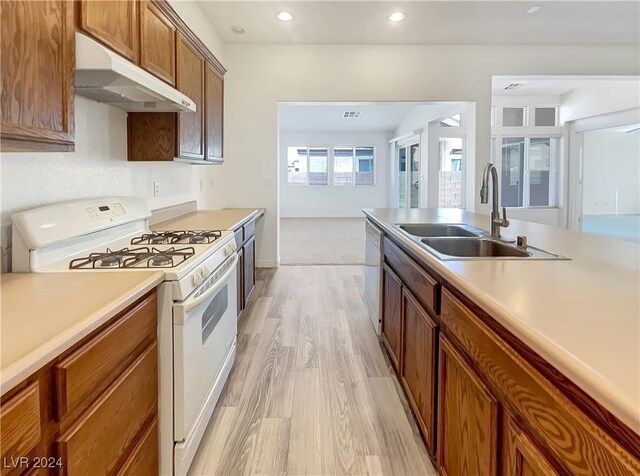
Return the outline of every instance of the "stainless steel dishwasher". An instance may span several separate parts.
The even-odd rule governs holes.
[[[365,268],[364,272],[365,290],[365,301],[369,310],[369,314],[377,334],[379,335],[381,331],[381,326],[382,294],[381,289],[382,285],[381,272],[381,267],[383,258],[382,251],[382,241],[383,233],[367,218],[365,228],[366,243],[365,250]]]

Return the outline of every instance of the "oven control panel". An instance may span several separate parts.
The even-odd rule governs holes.
[[[85,209],[87,213],[91,219],[96,220],[112,219],[118,216],[124,215],[125,211],[120,203],[106,203],[87,207]]]

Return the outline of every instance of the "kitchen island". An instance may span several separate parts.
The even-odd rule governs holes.
[[[445,377],[455,371],[471,374],[467,384],[478,383],[480,402],[486,396],[486,422],[503,435],[514,434],[499,414],[515,413],[514,419],[524,426],[523,432],[543,448],[541,453],[551,466],[575,472],[577,466],[597,465],[603,454],[586,454],[594,448],[574,447],[569,451],[554,443],[539,422],[510,398],[507,387],[521,386],[532,392],[525,382],[516,379],[506,382],[490,372],[516,360],[523,379],[536,375],[536,385],[544,385],[550,401],[574,405],[580,428],[596,423],[600,428],[590,430],[598,434],[592,442],[581,430],[569,431],[574,422],[564,413],[550,417],[570,425],[548,426],[568,438],[583,438],[579,445],[597,445],[603,429],[621,444],[611,450],[620,458],[600,470],[611,468],[631,474],[640,468],[640,279],[639,267],[640,249],[636,244],[515,220],[502,233],[509,238],[526,234],[530,245],[564,256],[570,260],[485,259],[441,261],[394,225],[404,223],[461,223],[488,229],[488,216],[447,209],[365,209],[364,214],[384,232],[385,267],[383,273],[383,335],[408,394],[414,393],[414,412],[424,410],[422,429],[440,466],[446,470],[453,460],[465,458],[452,450],[453,438],[442,425],[448,421],[441,409],[429,408],[421,399],[432,398],[435,406],[437,391],[440,404],[461,389],[450,386]],[[423,371],[434,383],[433,397],[427,392],[418,392],[405,370],[415,371],[413,355],[404,355],[412,348],[416,322],[427,322],[434,330],[424,335],[441,337],[433,340],[434,367]],[[482,464],[495,467],[503,462],[497,460],[497,436],[486,450]],[[434,299],[425,304],[425,289],[434,294]],[[509,360],[493,360],[504,349]],[[385,318],[388,322],[389,338],[384,337]],[[394,324],[394,308],[402,316]],[[418,272],[407,272],[405,267],[415,266]],[[416,321],[414,309],[425,319]],[[458,367],[451,363],[457,358],[461,358]],[[509,452],[503,443],[502,455]],[[567,463],[572,457],[580,463]]]

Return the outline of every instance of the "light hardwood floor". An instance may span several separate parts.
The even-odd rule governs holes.
[[[239,323],[236,362],[191,468],[191,475],[391,475],[435,475],[403,393],[379,344],[362,299],[363,271],[362,266],[285,266],[279,268],[258,270],[256,289],[248,310]]]

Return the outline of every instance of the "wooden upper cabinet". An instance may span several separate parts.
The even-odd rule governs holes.
[[[178,113],[178,145],[177,156],[192,159],[205,159],[204,134],[204,78],[205,62],[204,58],[190,41],[181,34],[178,34],[177,48],[176,88],[195,102],[196,112],[188,112]]]
[[[403,352],[401,378],[404,387],[430,453],[434,455],[435,447],[434,429],[435,403],[435,388],[437,336],[437,325],[407,289],[403,287]]]
[[[75,51],[73,3],[65,0],[25,1],[4,1],[0,3],[1,33],[0,61],[2,65],[0,76],[1,134],[3,151],[52,150],[73,151],[74,141],[74,98],[73,75],[75,64]]]
[[[140,7],[140,64],[144,69],[170,84],[175,86],[175,61],[176,39],[176,26],[149,0],[142,0]]]
[[[81,0],[79,10],[79,27],[86,33],[133,62],[138,64],[139,50],[139,1],[87,0]]]
[[[498,403],[486,386],[445,337],[440,338],[440,353],[438,421],[438,463],[446,476],[461,476],[465,475],[484,476],[496,476],[497,472]]]
[[[205,78],[206,112],[206,140],[207,160],[223,162],[223,104],[224,100],[223,93],[224,84],[223,79],[214,66],[207,62],[206,65]]]
[[[382,277],[383,281],[383,305],[382,328],[381,332],[384,344],[389,352],[391,359],[396,371],[400,372],[401,367],[402,345],[402,283],[392,270],[385,264],[383,267]]]
[[[558,476],[559,474],[542,453],[537,446],[524,432],[508,413],[504,418],[502,442],[502,474],[512,476]]]

